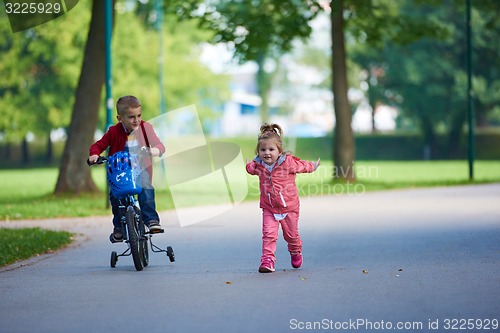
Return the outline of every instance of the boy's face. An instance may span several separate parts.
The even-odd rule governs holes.
[[[137,107],[139,108],[130,108],[122,113],[121,115],[117,115],[117,120],[123,124],[129,133],[137,129],[140,125],[142,117],[142,111],[141,107]]]
[[[258,153],[260,159],[266,163],[267,165],[271,165],[276,162],[280,154],[280,152],[276,144],[273,140],[264,140],[260,142],[259,147]]]

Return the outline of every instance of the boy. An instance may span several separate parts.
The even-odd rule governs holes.
[[[142,107],[140,101],[134,96],[124,96],[119,98],[116,104],[118,124],[110,127],[103,137],[91,146],[89,150],[89,161],[93,163],[98,160],[99,155],[109,147],[109,154],[110,156],[120,151],[127,150],[132,152],[137,151],[144,146],[150,147],[150,152],[152,157],[160,156],[165,152],[165,148],[154,131],[152,125],[142,120]],[[143,219],[151,233],[161,232],[161,227],[159,221],[159,216],[156,210],[154,189],[151,184],[152,172],[152,162],[150,157],[145,162],[147,168],[142,172],[149,172],[141,179],[146,179],[147,184],[142,184],[143,190],[138,196],[139,206],[140,204]],[[110,193],[109,195],[112,208],[114,230],[110,237],[111,242],[119,242],[123,241],[123,237],[119,212],[119,200]]]

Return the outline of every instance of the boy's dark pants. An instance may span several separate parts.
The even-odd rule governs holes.
[[[150,221],[155,220],[159,222],[159,217],[156,211],[155,200],[155,195],[154,188],[143,188],[142,192],[138,194],[138,199],[142,214],[143,220],[147,226]],[[119,199],[115,197],[110,193],[109,197],[112,208],[113,218],[113,223],[114,227],[121,228],[120,213],[119,205],[120,207]]]

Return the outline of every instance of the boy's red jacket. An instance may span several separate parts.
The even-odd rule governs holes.
[[[249,174],[259,176],[260,186],[260,207],[270,210],[273,214],[280,214],[297,211],[299,210],[300,204],[297,187],[295,183],[295,178],[297,173],[309,173],[314,172],[317,166],[314,162],[304,161],[290,154],[281,155],[271,173],[261,164],[261,160],[258,156],[251,162],[246,165],[246,169]]]
[[[110,156],[120,151],[124,150],[128,135],[122,123],[118,123],[110,127],[103,137],[92,145],[89,150],[90,155],[99,155],[109,147],[109,154]],[[141,120],[141,128],[144,128],[149,144],[150,148],[158,148],[162,155],[165,151],[165,147],[156,134],[151,124]],[[137,139],[140,147],[147,146],[143,131],[137,131],[143,134],[141,135],[137,135]]]
[[[128,135],[122,123],[118,123],[109,128],[102,138],[92,145],[89,150],[90,155],[99,155],[109,147],[109,154],[110,156],[120,151],[124,150]],[[160,156],[166,151],[165,147],[156,134],[151,124],[141,121],[140,127],[142,130],[137,133],[137,138],[140,147],[147,146],[146,139],[143,132],[145,132],[150,148],[157,148],[161,151]],[[150,181],[152,180],[152,160],[149,158],[145,160],[145,167],[149,175]]]

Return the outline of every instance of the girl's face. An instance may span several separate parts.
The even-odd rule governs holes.
[[[118,115],[117,117],[118,121],[122,123],[125,127],[129,133],[130,133],[135,130],[140,126],[142,115],[142,111],[141,107],[137,107],[139,108],[129,108],[127,111],[123,112],[123,115]]]
[[[259,144],[258,154],[259,158],[263,161],[268,165],[271,165],[276,162],[280,155],[280,152],[276,144],[273,140],[262,140]]]

